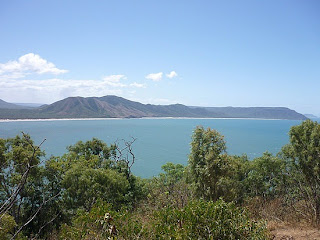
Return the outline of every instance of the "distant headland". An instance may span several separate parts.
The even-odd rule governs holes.
[[[266,119],[278,119],[305,120],[307,117],[291,109],[284,107],[191,107],[180,104],[164,105],[143,104],[138,102],[131,101],[121,97],[113,96],[105,96],[103,97],[70,97],[53,103],[49,105],[43,105],[39,107],[33,107],[14,104],[0,100],[0,119],[56,119],[79,118],[140,118],[147,117],[151,118],[156,117],[176,117],[199,118],[243,118]]]

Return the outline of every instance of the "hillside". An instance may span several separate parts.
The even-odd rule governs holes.
[[[252,118],[273,119],[305,119],[307,118],[303,115],[295,111],[288,108],[282,107],[206,107],[205,109],[209,111],[209,112],[220,113],[224,115],[224,117],[229,118]]]
[[[39,109],[39,113],[50,116],[75,118],[95,117],[118,118],[130,118],[153,117],[205,117],[203,116],[217,117],[218,115],[214,113],[210,113],[204,109],[198,108],[192,109],[184,105],[178,104],[163,106],[159,105],[143,104],[115,96],[106,96],[102,97],[91,97],[87,98],[79,97],[70,97]]]
[[[26,107],[11,103],[9,103],[0,99],[0,109],[21,109],[26,108]]]
[[[103,97],[71,97],[61,100],[49,105],[45,105],[38,108],[30,109],[22,109],[14,108],[10,109],[10,103],[7,103],[9,107],[0,107],[0,119],[33,119],[64,118],[130,118],[153,117],[178,117],[201,118],[253,118],[276,119],[295,119],[302,120],[307,118],[303,115],[287,108],[267,108],[257,107],[253,108],[213,107],[189,107],[181,104],[165,105],[158,105],[144,104],[132,101],[116,96],[105,96]]]
[[[313,118],[317,118],[319,117],[312,114],[304,114],[305,117],[306,115],[306,117],[311,119]]]

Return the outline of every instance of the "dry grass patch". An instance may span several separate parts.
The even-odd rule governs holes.
[[[287,223],[270,221],[267,226],[270,232],[273,240],[279,240],[319,240],[320,238],[320,230],[309,225],[305,224],[296,225],[291,225]]]

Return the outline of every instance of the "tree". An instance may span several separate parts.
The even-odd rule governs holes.
[[[20,214],[18,210],[14,206],[22,196],[18,196],[22,194],[25,187],[25,186],[30,178],[36,178],[39,170],[38,165],[40,161],[40,157],[43,156],[43,152],[41,152],[39,148],[34,146],[32,141],[29,136],[24,133],[22,137],[18,136],[14,138],[4,139],[0,139],[0,167],[1,173],[0,178],[1,182],[1,203],[0,214],[2,215],[10,211],[18,218]]]
[[[96,138],[91,138],[93,139],[85,142],[81,141],[79,141],[75,144],[67,147],[68,152],[66,156],[67,156],[69,160],[75,161],[81,158],[84,158],[85,160],[90,161],[91,165],[93,162],[97,167],[110,168],[114,167],[114,161],[110,160],[116,156],[116,145],[114,144],[110,145],[110,147],[104,142],[103,141]],[[95,158],[94,160],[92,159]]]
[[[286,165],[284,160],[278,157],[274,156],[270,152],[265,152],[262,156],[254,159],[250,164],[248,173],[246,179],[244,180],[248,193],[248,195],[252,197],[256,196],[260,196],[266,199],[271,199],[277,196],[282,193],[282,188],[285,176],[286,170]]]
[[[166,206],[184,207],[187,203],[193,196],[190,186],[186,181],[186,167],[181,164],[176,164],[169,162],[161,167],[164,173],[160,173],[157,177],[147,180],[146,187],[148,194],[147,193],[146,205],[150,206],[154,209],[161,209]]]
[[[39,232],[51,219],[49,215],[41,215],[39,210],[43,211],[47,204],[56,198],[59,193],[54,195],[47,191],[45,178],[43,172],[43,167],[40,166],[40,158],[44,156],[44,152],[39,149],[44,140],[38,147],[34,144],[29,135],[22,133],[22,136],[17,136],[14,138],[0,139],[0,221],[3,219],[10,219],[11,215],[16,225],[11,232],[13,239],[22,231],[27,234]]]
[[[159,180],[160,180],[162,185],[165,186],[169,186],[169,187],[180,181],[184,176],[184,172],[185,168],[182,164],[176,164],[169,162],[167,163],[161,167],[162,169],[165,173],[160,173],[159,176]]]
[[[222,135],[215,130],[209,128],[206,130],[202,127],[197,127],[194,131],[191,144],[191,153],[189,157],[189,164],[186,172],[192,176],[187,178],[193,185],[197,196],[202,197],[206,199],[215,201],[221,197],[227,201],[234,201],[239,203],[244,200],[245,187],[244,182],[248,175],[250,163],[246,155],[240,156],[231,156],[226,153],[226,144]]]
[[[131,167],[134,162],[135,157],[133,152],[132,145],[135,139],[131,142],[123,141],[124,148],[120,148],[117,143],[109,146],[99,139],[94,138],[85,142],[79,141],[74,145],[67,147],[68,152],[61,157],[54,157],[47,161],[46,166],[47,176],[53,191],[59,190],[63,192],[62,199],[66,207],[67,212],[66,215],[72,216],[79,207],[88,211],[99,198],[111,204],[116,208],[120,208],[122,204],[133,205],[141,196],[139,181],[131,172]]]
[[[316,122],[310,120],[306,120],[297,126],[293,126],[290,130],[289,134],[290,138],[290,143],[283,148],[282,153],[287,159],[290,159],[292,164],[296,171],[300,172],[302,174],[295,174],[295,179],[298,184],[297,186],[302,190],[310,202],[312,208],[314,212],[315,219],[317,224],[320,224],[320,124]],[[300,181],[304,181],[307,185],[306,185]],[[300,179],[302,175],[303,179]]]
[[[195,185],[196,194],[210,200],[217,200],[221,195],[221,188],[219,188],[219,181],[221,177],[225,176],[228,166],[228,157],[225,153],[226,149],[226,144],[222,135],[221,135],[215,130],[209,128],[206,130],[202,127],[197,127],[193,133],[191,145],[191,153],[189,157],[190,173],[191,171],[192,179]]]
[[[89,211],[95,202],[100,199],[112,204],[114,207],[120,206],[126,202],[126,194],[128,193],[129,183],[125,176],[122,174],[110,169],[88,168],[83,162],[74,164],[66,173],[62,182],[62,185],[65,190],[63,197],[68,209],[75,209],[82,208]]]

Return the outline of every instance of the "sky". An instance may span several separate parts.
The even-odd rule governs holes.
[[[178,103],[194,106],[223,106],[246,107],[255,106],[288,107],[302,113],[310,113],[320,116],[320,0],[270,0],[266,1],[236,0],[205,1],[129,0],[102,1],[62,0],[51,1],[35,0],[0,0],[0,99],[8,102],[21,103],[50,103],[72,96],[90,97],[95,96],[115,95],[143,103],[160,104],[171,104]]]

